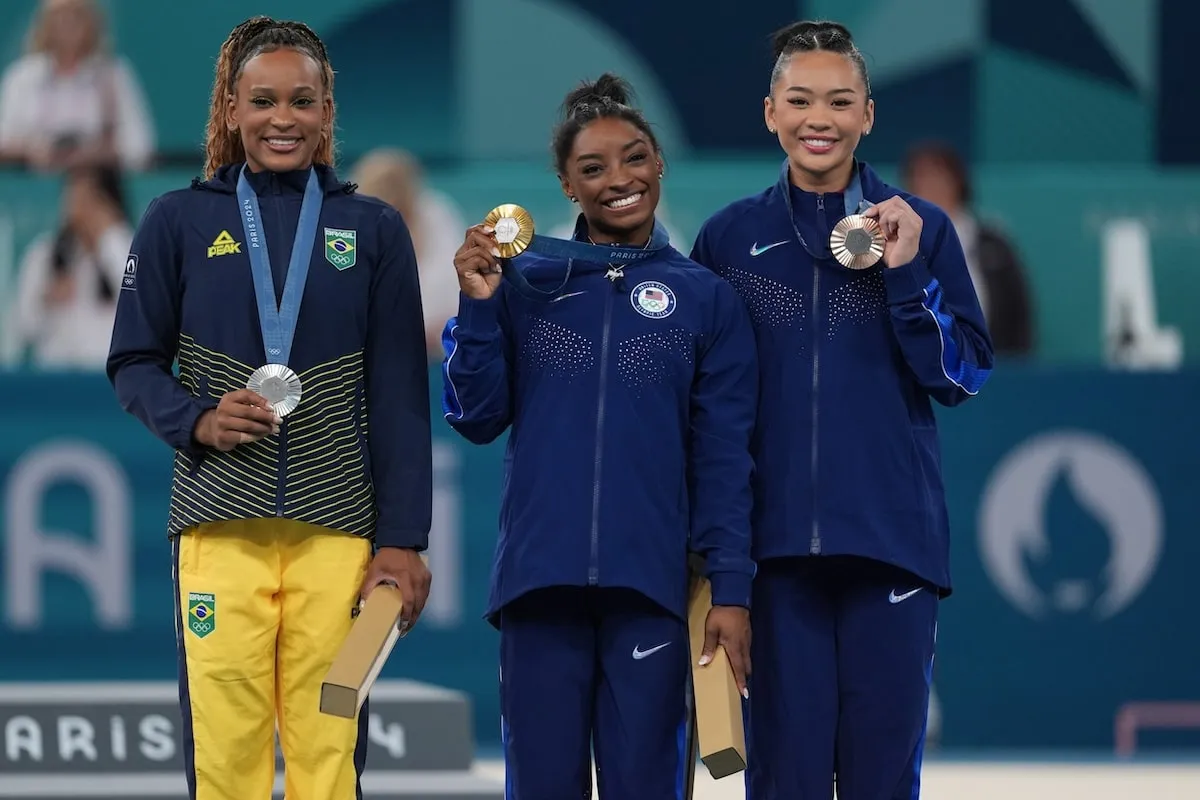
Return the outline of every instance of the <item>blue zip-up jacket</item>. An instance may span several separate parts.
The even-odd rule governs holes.
[[[758,429],[753,450],[756,461],[754,559],[804,555],[858,555],[899,566],[950,594],[949,537],[933,401],[953,407],[978,393],[993,366],[993,348],[956,233],[947,215],[935,206],[883,183],[870,167],[859,162],[864,198],[874,204],[899,194],[924,220],[917,257],[909,264],[887,269],[882,261],[864,272],[845,268],[831,256],[828,243],[833,226],[846,215],[842,193],[808,193],[789,184],[786,166],[777,185],[724,207],[703,224],[690,256],[729,280],[745,300],[756,328],[762,376]],[[796,228],[784,201],[790,191]],[[801,245],[797,229],[817,257]]]
[[[150,203],[135,235],[120,293],[107,371],[121,406],[176,451],[168,530],[170,536],[199,523],[240,518],[285,517],[372,539],[377,545],[426,549],[431,518],[432,474],[430,392],[416,260],[409,231],[398,213],[380,201],[357,194],[329,168],[318,166],[323,202],[289,362],[302,381],[303,395],[299,408],[284,418],[280,433],[225,453],[202,446],[192,437],[198,417],[228,392],[244,388],[253,370],[272,360],[265,357],[252,274],[235,187],[242,164],[222,167],[213,178],[160,196]],[[258,196],[277,298],[281,298],[308,171],[247,173]]]
[[[528,299],[507,280],[484,302],[461,295],[458,315],[445,326],[444,409],[447,422],[468,441],[484,445],[508,430],[502,503],[487,618],[492,619],[505,604],[532,590],[557,584],[630,588],[685,618],[689,551],[703,556],[716,604],[748,607],[754,566],[750,558],[751,460],[749,445],[755,418],[757,374],[753,332],[743,303],[728,284],[668,246],[642,263],[625,266],[623,279],[609,280],[605,266],[574,262],[571,277],[554,301]],[[562,282],[567,262],[526,252],[512,263],[535,286],[546,291]]]

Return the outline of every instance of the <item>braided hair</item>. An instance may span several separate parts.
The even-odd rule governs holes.
[[[871,96],[870,80],[864,57],[854,42],[850,32],[843,24],[827,21],[802,21],[787,26],[771,34],[772,49],[775,60],[770,79],[772,90],[785,70],[793,54],[806,52],[823,51],[840,54],[850,60],[859,73],[863,81],[867,97]]]
[[[236,83],[246,63],[259,54],[283,48],[294,50],[309,56],[320,66],[325,93],[332,99],[334,76],[325,46],[313,30],[301,22],[276,20],[266,16],[256,16],[235,27],[221,47],[216,66],[205,145],[205,178],[211,178],[219,166],[245,160],[244,147],[238,132],[229,130],[226,124],[226,113],[229,97],[235,93]],[[333,124],[331,117],[329,130],[324,132],[314,154],[314,162],[331,166],[334,162]]]

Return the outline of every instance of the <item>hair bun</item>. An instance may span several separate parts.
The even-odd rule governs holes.
[[[595,105],[600,106],[609,105],[630,106],[634,91],[628,82],[613,73],[605,73],[593,82],[584,82],[569,94],[564,102],[565,111],[569,116],[582,107]]]

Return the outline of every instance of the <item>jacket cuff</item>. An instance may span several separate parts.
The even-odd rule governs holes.
[[[377,547],[390,547],[414,550],[418,552],[426,551],[428,544],[428,532],[412,529],[402,529],[378,527],[375,533],[374,540]]]
[[[475,332],[489,333],[495,330],[498,324],[499,287],[496,293],[486,300],[474,299],[460,292],[459,298],[458,325],[467,330]]]
[[[752,576],[744,573],[736,572],[715,572],[709,576],[712,592],[712,602],[714,606],[736,606],[749,609],[751,604],[751,596]]]
[[[892,305],[924,300],[925,291],[933,279],[923,255],[919,254],[908,264],[893,268],[883,267],[883,276],[887,301]]]
[[[186,451],[194,457],[201,458],[207,453],[208,448],[195,437],[197,421],[206,411],[216,408],[218,401],[208,397],[197,397],[193,401],[184,413],[176,438],[172,445],[178,450]]]

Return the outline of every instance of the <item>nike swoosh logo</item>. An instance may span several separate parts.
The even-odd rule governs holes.
[[[567,298],[577,296],[585,293],[585,291],[577,291],[558,296],[551,300],[550,303],[558,302]]]
[[[894,588],[889,595],[889,602],[892,604],[897,604],[920,592],[922,589],[919,587],[901,595],[896,595]]]
[[[750,249],[750,254],[752,257],[756,257],[774,248],[787,243],[787,240],[783,240],[775,243],[764,246],[760,248],[756,241]]]
[[[641,660],[659,651],[668,646],[671,642],[667,642],[643,651],[639,649],[640,645],[635,646],[632,654],[633,660]]]

